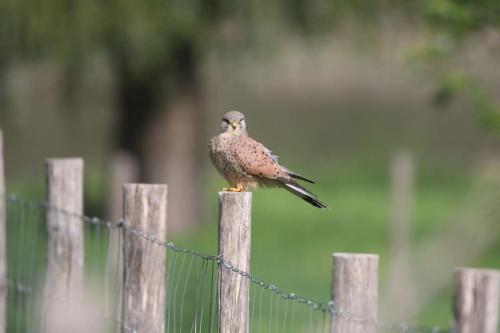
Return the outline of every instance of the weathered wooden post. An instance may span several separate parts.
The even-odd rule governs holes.
[[[499,320],[500,284],[500,271],[496,270],[457,268],[454,275],[454,303],[453,307],[454,313],[454,332],[459,333],[496,333],[498,328]]]
[[[218,317],[219,333],[247,333],[249,329],[249,279],[235,272],[230,268],[236,268],[245,272],[250,272],[251,228],[251,204],[252,194],[248,192],[237,193],[229,192],[219,192],[219,254],[223,261],[219,266],[218,279]]]
[[[50,159],[46,161],[46,198],[48,205],[46,211],[47,233],[48,238],[47,245],[47,263],[45,292],[46,298],[45,302],[46,308],[45,332],[58,332],[62,330],[60,322],[62,318],[61,313],[56,309],[61,309],[61,304],[67,302],[71,304],[74,299],[77,303],[83,288],[84,243],[83,238],[83,221],[81,217],[83,210],[83,160],[79,158],[69,159]]]
[[[376,328],[375,323],[377,319],[378,305],[378,264],[379,260],[378,255],[370,254],[338,253],[333,253],[333,262],[332,297],[334,308],[331,320],[331,333],[357,333],[376,332]]]
[[[5,192],[5,188],[3,152],[3,134],[0,129],[0,333],[4,333],[6,328],[6,311],[7,289],[7,277],[6,272],[7,268],[6,247],[6,224],[5,217],[6,219]]]
[[[139,184],[125,184],[123,190],[124,215],[123,240],[123,259],[124,257],[122,308],[122,332],[137,332],[160,333],[165,332],[165,271],[166,247],[158,242],[165,242],[167,233],[167,185]]]
[[[387,314],[391,320],[407,320],[412,319],[419,312],[415,303],[415,289],[412,283],[412,275],[410,261],[411,217],[413,202],[414,183],[415,173],[415,163],[412,154],[406,150],[399,150],[394,155],[391,162],[390,174],[391,182],[391,220],[389,228],[390,242],[390,259],[389,263],[387,284],[385,285],[386,303],[390,309]],[[395,307],[391,305],[399,304]]]
[[[113,153],[109,162],[109,168],[108,173],[109,183],[107,199],[107,220],[115,223],[121,220],[123,216],[123,185],[129,183],[135,183],[138,179],[138,162],[132,155],[123,151]],[[106,298],[106,306],[107,316],[111,318],[116,318],[122,313],[121,306],[122,300],[121,296],[122,286],[122,282],[121,275],[123,271],[123,255],[122,232],[121,228],[113,227],[108,230],[109,236],[106,264],[107,286],[110,291]],[[119,323],[114,322],[113,332],[120,332],[120,327]]]

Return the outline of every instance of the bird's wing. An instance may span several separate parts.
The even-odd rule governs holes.
[[[265,150],[268,155],[272,158],[274,162],[278,163],[279,156],[274,154],[273,153],[271,150],[265,147],[264,148]]]
[[[293,178],[303,179],[312,182],[312,181],[290,171],[278,164],[277,159],[265,146],[258,142],[247,136],[241,136],[231,144],[231,153],[233,157],[242,169],[247,173],[253,176],[269,180],[277,186],[280,186],[314,206],[320,208],[328,207],[323,203],[312,193],[296,182]]]
[[[278,156],[273,154],[271,150],[267,148],[262,144],[247,136],[242,136],[232,144],[232,151],[237,161],[243,169],[246,172],[252,175],[273,179],[280,177],[290,178],[290,177],[306,181],[310,183],[315,183],[314,181],[292,171],[283,166],[279,165],[278,160]]]
[[[286,173],[284,168],[280,167],[275,156],[271,154],[270,150],[260,143],[247,136],[241,136],[231,144],[231,152],[236,161],[245,172],[251,175],[271,179],[276,179],[279,177],[288,176]]]

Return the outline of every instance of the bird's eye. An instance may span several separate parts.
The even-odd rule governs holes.
[[[245,122],[245,119],[242,119],[238,122],[241,123]]]
[[[222,121],[229,124],[229,120],[227,118],[223,118]]]

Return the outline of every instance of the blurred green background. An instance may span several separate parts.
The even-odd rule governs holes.
[[[281,190],[260,190],[253,195],[252,273],[284,289],[324,301],[329,299],[332,252],[373,252],[381,255],[380,297],[383,316],[395,321],[406,320],[427,325],[449,326],[451,318],[451,279],[454,265],[499,268],[500,243],[497,186],[500,116],[499,100],[500,82],[500,3],[489,0],[380,1],[304,0],[282,1],[123,1],[72,0],[26,1],[4,0],[0,3],[0,126],[4,132],[7,190],[28,198],[43,199],[43,159],[50,157],[82,156],[86,162],[86,214],[119,220],[120,183],[129,181],[169,183],[169,238],[179,245],[215,254],[217,247],[217,190],[226,185],[209,164],[207,140],[217,133],[221,116],[232,109],[245,113],[250,134],[280,156],[282,164],[318,182],[310,187],[332,210],[318,211]],[[391,230],[395,200],[391,192],[391,171],[394,155],[403,149],[413,157],[415,174],[409,211],[410,225],[407,233]],[[404,250],[405,266],[398,267],[396,239],[407,240]]]

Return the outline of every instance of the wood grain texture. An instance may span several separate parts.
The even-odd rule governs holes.
[[[46,302],[46,332],[61,332],[60,328],[61,312],[54,310],[62,307],[53,302],[65,302],[72,303],[72,301],[80,298],[83,287],[84,246],[83,237],[83,222],[80,217],[83,212],[83,160],[79,158],[70,159],[50,159],[46,161],[46,198],[48,205],[46,212],[47,244],[47,263],[45,293],[52,296]]]
[[[7,277],[6,272],[7,268],[6,247],[6,227],[5,184],[4,164],[3,149],[3,134],[0,129],[0,333],[4,333],[6,329],[6,311],[7,289]]]
[[[369,323],[377,320],[378,304],[378,266],[379,260],[378,255],[368,254],[333,253],[333,262],[332,297],[336,310],[340,311],[340,315],[333,313],[332,318],[331,333],[357,333],[376,332],[376,327]]]
[[[133,155],[124,151],[114,152],[110,159],[108,172],[109,186],[107,201],[107,220],[115,223],[119,221],[123,218],[123,185],[129,183],[133,183],[137,181],[139,173],[139,167],[138,162]],[[120,291],[122,290],[122,279],[115,279],[123,270],[123,255],[122,232],[121,228],[110,228],[106,263],[107,277],[107,284],[110,289]],[[117,296],[107,300],[107,311],[114,318],[118,318],[122,312],[121,305],[122,304],[121,293]],[[119,332],[121,329],[119,323],[114,323],[113,332]]]
[[[500,293],[500,271],[496,270],[469,269],[467,268],[456,268],[454,276],[454,332],[461,333],[494,333],[498,332],[498,324]]]
[[[47,265],[48,283],[55,285],[81,283],[84,257],[83,238],[83,222],[77,215],[83,214],[83,159],[76,158],[74,159],[51,159],[46,162],[46,197],[49,207],[46,212],[48,241],[47,248],[48,267]]]
[[[122,307],[122,332],[136,332],[161,333],[165,332],[166,297],[165,290],[165,269],[166,248],[143,237],[146,235],[160,241],[166,241],[167,231],[167,185],[139,184],[125,184],[123,193],[124,211],[124,231],[123,253],[124,263]]]
[[[251,206],[252,194],[248,192],[237,193],[231,192],[219,192],[219,254],[225,262],[229,263],[234,267],[246,272],[250,272],[251,232]],[[224,333],[246,333],[249,329],[249,282],[248,278],[244,277],[221,264],[219,268],[218,289],[218,314],[219,332]]]

